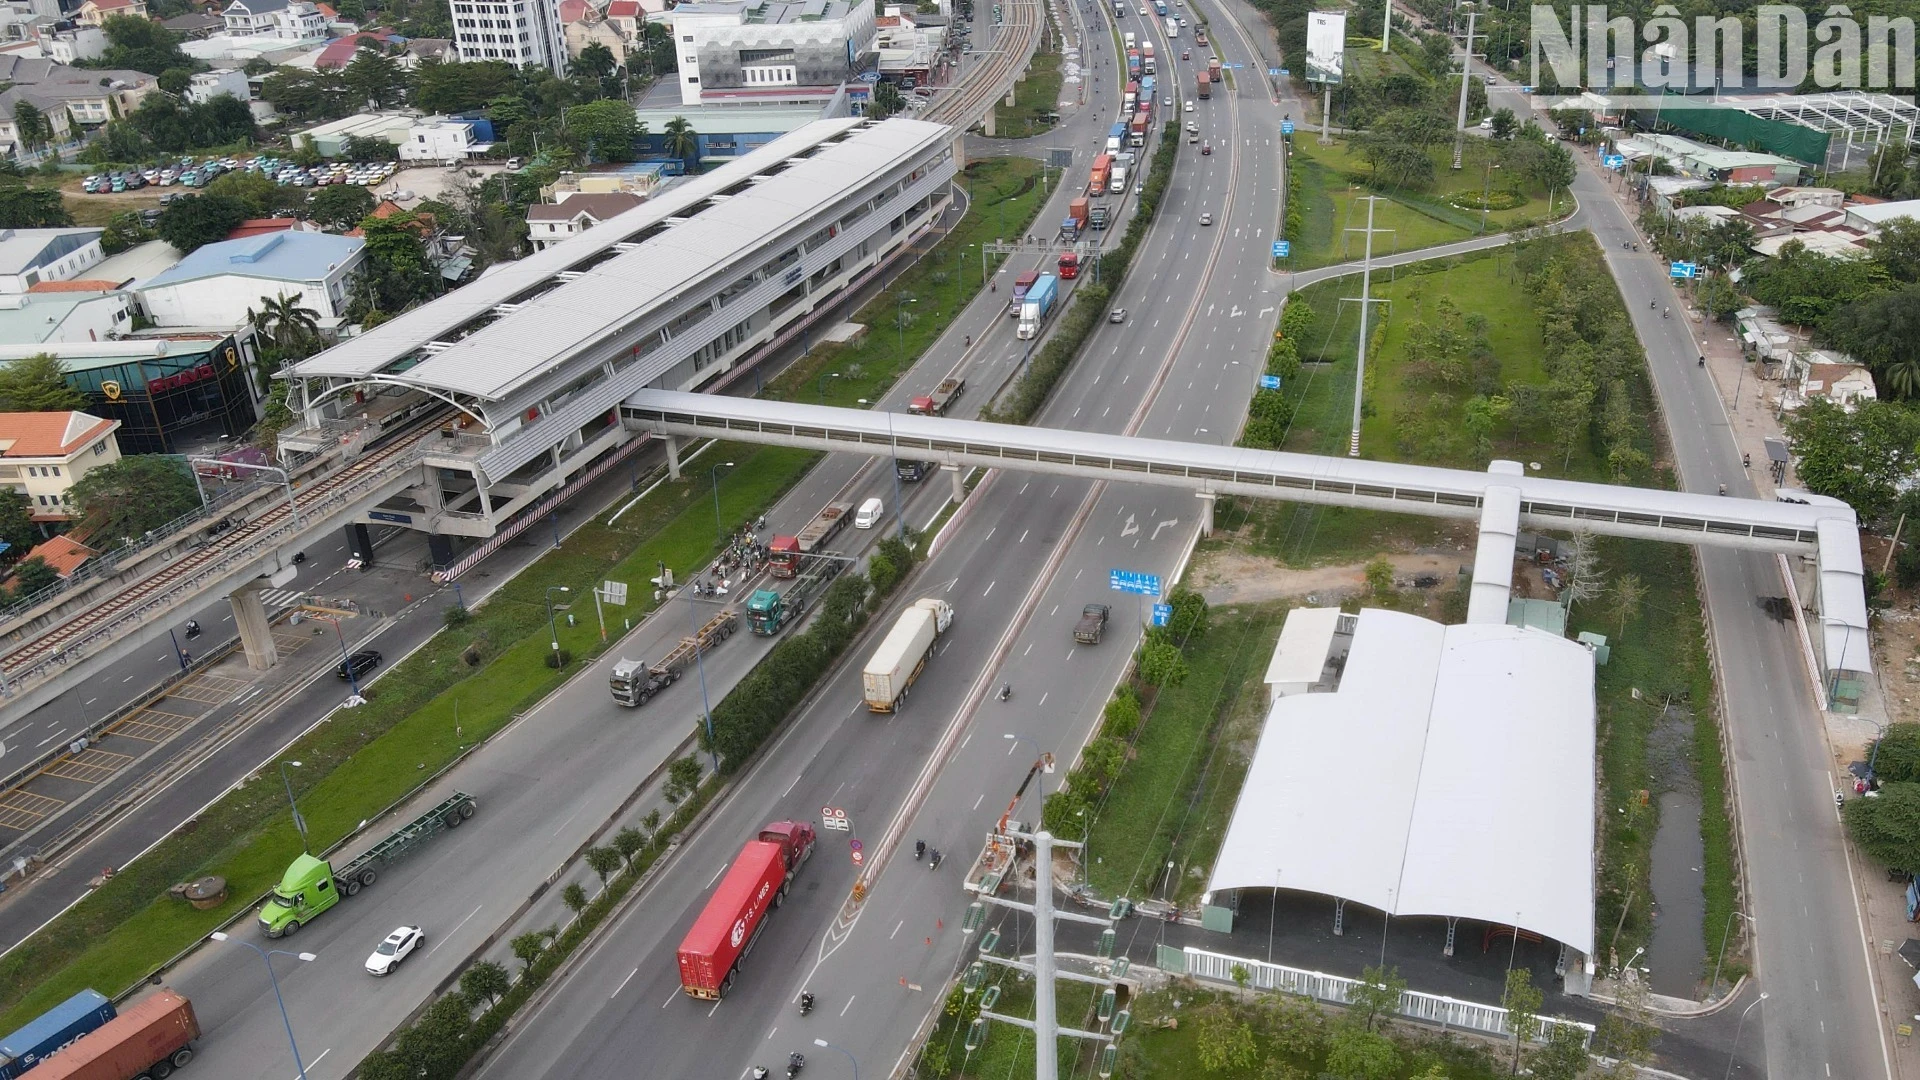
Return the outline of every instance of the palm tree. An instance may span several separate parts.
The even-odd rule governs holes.
[[[276,297],[261,297],[261,311],[256,314],[250,307],[248,311],[249,322],[265,335],[278,347],[289,348],[312,342],[318,335],[318,312],[300,305],[298,295],[287,294]]]
[[[16,102],[13,115],[18,141],[29,152],[36,151],[46,144],[52,135],[51,126],[43,113],[27,100]]]
[[[683,116],[675,116],[664,125],[663,132],[667,152],[687,163],[688,171],[698,171],[694,160],[698,150],[697,133]]]

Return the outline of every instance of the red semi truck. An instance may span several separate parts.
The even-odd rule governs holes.
[[[186,1065],[195,1056],[191,1044],[202,1035],[190,1001],[176,993],[164,989],[125,1009],[114,1019],[47,1058],[31,1071],[35,1080],[129,1080],[163,1077]]]
[[[770,911],[783,902],[796,875],[815,847],[816,833],[808,822],[781,821],[767,825],[754,840],[747,842],[722,879],[720,885],[678,948],[678,962],[684,993],[703,1000],[718,1000],[731,988],[744,957],[753,947]]]

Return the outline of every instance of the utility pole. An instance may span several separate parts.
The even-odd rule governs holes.
[[[1366,196],[1362,199],[1368,204],[1367,227],[1363,230],[1350,229],[1346,231],[1365,231],[1362,280],[1362,295],[1358,298],[1360,305],[1359,340],[1357,355],[1356,380],[1352,413],[1349,456],[1359,457],[1360,446],[1363,396],[1368,333],[1368,313],[1370,304],[1374,302],[1370,297],[1370,285],[1372,238],[1376,230],[1373,225],[1375,205],[1381,198],[1376,196]]]
[[[985,963],[1020,971],[1034,978],[1035,1010],[1033,1021],[992,1011],[1001,991],[998,985],[986,986],[980,1001],[981,1011],[965,1039],[968,1051],[976,1050],[984,1039],[989,1020],[1010,1024],[1035,1032],[1035,1080],[1058,1080],[1057,1041],[1063,1036],[1103,1043],[1096,1075],[1103,1078],[1111,1076],[1118,1051],[1115,1040],[1124,1033],[1131,1017],[1128,1011],[1115,1012],[1116,984],[1129,972],[1127,957],[1112,958],[1117,936],[1112,924],[1127,913],[1128,901],[1116,900],[1105,918],[1055,910],[1053,902],[1052,856],[1055,845],[1081,849],[1080,842],[1057,840],[1044,829],[1029,834],[1009,827],[1000,835],[1034,844],[1036,878],[1034,903],[1027,904],[994,896],[1005,871],[996,871],[983,882],[979,900],[970,906],[962,931],[971,934],[984,923],[986,904],[1029,913],[1035,918],[1035,953],[1032,963],[992,955],[999,941],[999,930],[987,931],[980,943],[980,958],[970,966],[961,986],[968,995],[980,990],[985,981]],[[1103,927],[1097,955],[1109,961],[1105,977],[1058,970],[1054,953],[1054,922],[1057,918]],[[1059,1027],[1056,1014],[1056,985],[1058,978],[1102,987],[1097,1015],[1106,1032]]]
[[[1470,12],[1468,26],[1463,44],[1462,83],[1458,107],[1456,139],[1452,164],[1454,170],[1462,169],[1467,114],[1468,92],[1472,77],[1471,62],[1473,58],[1472,43],[1475,36],[1474,29],[1478,12]]]

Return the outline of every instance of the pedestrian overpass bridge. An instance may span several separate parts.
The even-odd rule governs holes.
[[[1519,528],[1523,527],[1810,556],[1818,561],[1822,662],[1828,672],[1871,672],[1862,560],[1855,513],[1844,503],[1815,495],[1800,501],[1768,501],[1562,480],[1529,475],[1518,462],[1496,461],[1484,472],[768,401],[653,390],[635,393],[620,408],[626,429],[669,438],[669,454],[677,460],[675,440],[702,437],[933,461],[950,471],[957,501],[961,468],[996,468],[1188,489],[1205,501],[1228,495],[1474,520],[1481,526],[1467,621],[1505,622]],[[1203,528],[1211,528],[1212,514],[1200,514]]]
[[[1863,567],[1854,512],[1839,501],[1810,496],[1805,502],[1764,501],[1558,480],[1528,475],[1519,463],[1499,461],[1480,472],[681,392],[644,389],[617,406],[620,437],[602,456],[629,455],[639,437],[663,438],[674,474],[684,440],[704,437],[937,462],[951,474],[955,501],[964,498],[961,469],[993,468],[1184,488],[1206,501],[1229,495],[1475,520],[1481,529],[1467,614],[1470,622],[1504,622],[1519,530],[1528,527],[1809,556],[1817,560],[1823,673],[1870,673]],[[366,459],[296,495],[301,514],[265,518],[207,548],[198,556],[69,616],[56,632],[21,643],[0,657],[0,686],[7,716],[16,716],[92,678],[122,657],[166,637],[168,626],[210,592],[234,596],[243,643],[267,665],[275,661],[270,630],[256,596],[266,574],[286,568],[282,555],[338,521],[354,520],[401,492],[435,486],[439,470],[449,466],[431,438]]]

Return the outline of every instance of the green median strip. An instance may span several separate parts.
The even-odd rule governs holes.
[[[819,456],[792,448],[713,445],[688,465],[682,481],[663,484],[612,523],[607,514],[576,530],[547,554],[372,685],[367,706],[339,712],[292,745],[285,757],[303,762],[290,775],[316,851],[334,845],[428,776],[541,700],[602,647],[589,590],[603,580],[627,581],[632,605],[607,608],[610,638],[618,638],[623,618],[642,616],[654,606],[644,585],[662,562],[680,572],[705,565],[718,551],[717,535],[755,517],[802,477]],[[265,893],[300,849],[281,788],[270,764],[0,960],[0,1030],[11,1030],[83,987],[118,995]],[[900,288],[927,298],[897,325],[873,330],[858,345],[818,349],[767,388],[767,396],[810,401],[822,372],[842,374],[826,381],[829,402],[852,405],[854,397],[875,398],[916,359],[980,285],[960,272],[969,249],[1028,222],[1040,202],[1037,163],[1003,159],[967,169],[974,202],[960,227],[901,277]],[[230,900],[204,912],[166,895],[169,886],[211,874],[227,879]],[[557,614],[558,641],[577,660],[563,672],[548,668],[548,587],[567,586],[574,626]],[[902,307],[885,292],[854,317],[873,326]],[[710,465],[731,460],[735,468],[720,471],[717,526]],[[550,539],[538,525],[529,536]]]

